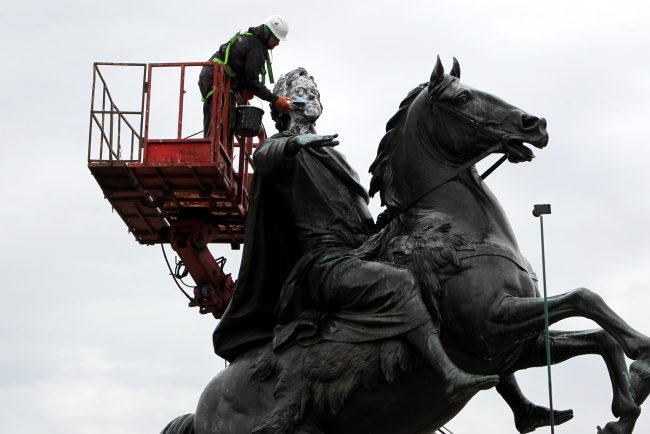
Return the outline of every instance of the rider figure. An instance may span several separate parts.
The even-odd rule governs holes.
[[[267,220],[263,231],[272,231],[277,224],[294,230],[296,243],[289,248],[279,247],[279,252],[297,248],[299,252],[281,290],[276,313],[279,320],[273,336],[274,349],[278,351],[296,341],[307,345],[323,340],[342,342],[366,342],[404,335],[445,382],[445,390],[450,401],[497,385],[497,375],[475,375],[462,371],[449,359],[440,341],[438,325],[432,318],[423,301],[417,279],[407,268],[387,263],[362,260],[349,252],[361,245],[374,230],[373,220],[367,207],[368,196],[354,171],[334,148],[337,144],[336,135],[316,136],[314,125],[322,109],[316,84],[302,67],[283,76],[275,86],[274,93],[296,100],[305,100],[305,106],[281,117],[272,105],[272,115],[280,132],[264,142],[254,155],[257,183],[256,196],[273,196],[276,204],[267,206],[260,217]],[[246,317],[237,306],[245,298],[261,299],[260,288],[255,288],[257,281],[264,281],[266,297],[270,291],[263,277],[251,280],[240,280],[233,302],[215,330],[214,341],[216,352],[229,360],[239,355],[248,343],[233,344],[232,336],[238,334],[238,321]],[[251,211],[254,217],[247,222],[247,237],[254,232],[256,237],[263,237],[262,231],[257,231],[260,222],[253,222],[258,211]],[[249,265],[258,264],[245,253],[240,276],[250,274]],[[283,215],[270,216],[280,209]]]

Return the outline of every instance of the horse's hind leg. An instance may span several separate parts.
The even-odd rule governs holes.
[[[585,288],[579,288],[568,293],[548,298],[549,322],[551,324],[570,317],[581,316],[592,320],[598,324],[618,342],[627,356],[634,360],[640,359],[650,363],[650,339],[632,328],[606,304],[600,296]],[[535,335],[544,329],[544,300],[540,298],[524,298],[508,296],[502,300],[493,319],[495,326],[502,327],[502,333],[509,335],[516,334]]]
[[[618,342],[603,330],[575,331],[570,332],[550,330],[551,360],[553,364],[560,363],[576,356],[587,354],[596,354],[602,357],[608,369],[613,391],[613,396],[611,408],[614,415],[618,417],[636,418],[639,413],[639,409],[635,403],[628,385],[628,371],[622,349]],[[540,367],[546,365],[546,348],[544,332],[536,340],[530,352],[523,357],[513,369],[517,370],[524,369],[531,367]]]

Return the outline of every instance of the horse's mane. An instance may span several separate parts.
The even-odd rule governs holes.
[[[376,158],[369,168],[369,172],[373,175],[370,184],[369,195],[372,197],[375,193],[380,192],[381,204],[391,208],[397,208],[398,204],[393,201],[394,196],[392,191],[394,178],[391,163],[395,150],[400,142],[400,132],[411,104],[420,93],[428,84],[428,81],[419,85],[408,93],[406,97],[400,104],[398,111],[391,117],[386,126],[386,133],[379,144]]]

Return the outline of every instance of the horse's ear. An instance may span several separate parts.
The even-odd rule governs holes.
[[[460,79],[460,76],[461,72],[459,63],[455,57],[453,59],[453,66],[450,72],[450,75],[457,78],[458,79]]]
[[[429,88],[433,88],[434,87],[441,82],[442,82],[444,74],[444,68],[440,59],[439,55],[438,54],[436,64],[432,73],[429,84]]]

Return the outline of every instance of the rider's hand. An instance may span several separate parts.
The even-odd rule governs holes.
[[[303,134],[291,138],[288,142],[284,152],[288,156],[296,155],[299,150],[304,147],[309,148],[317,148],[329,146],[332,147],[339,145],[339,141],[334,139],[338,138],[338,134],[328,135],[307,134]]]
[[[289,105],[292,101],[292,99],[282,96],[278,96],[273,103],[274,105],[279,111],[284,112],[289,110],[291,106]]]
[[[332,147],[338,145],[339,141],[333,139],[338,138],[338,134],[328,135],[307,134],[297,135],[294,139],[297,143],[304,147],[312,148],[316,148],[328,146]]]

